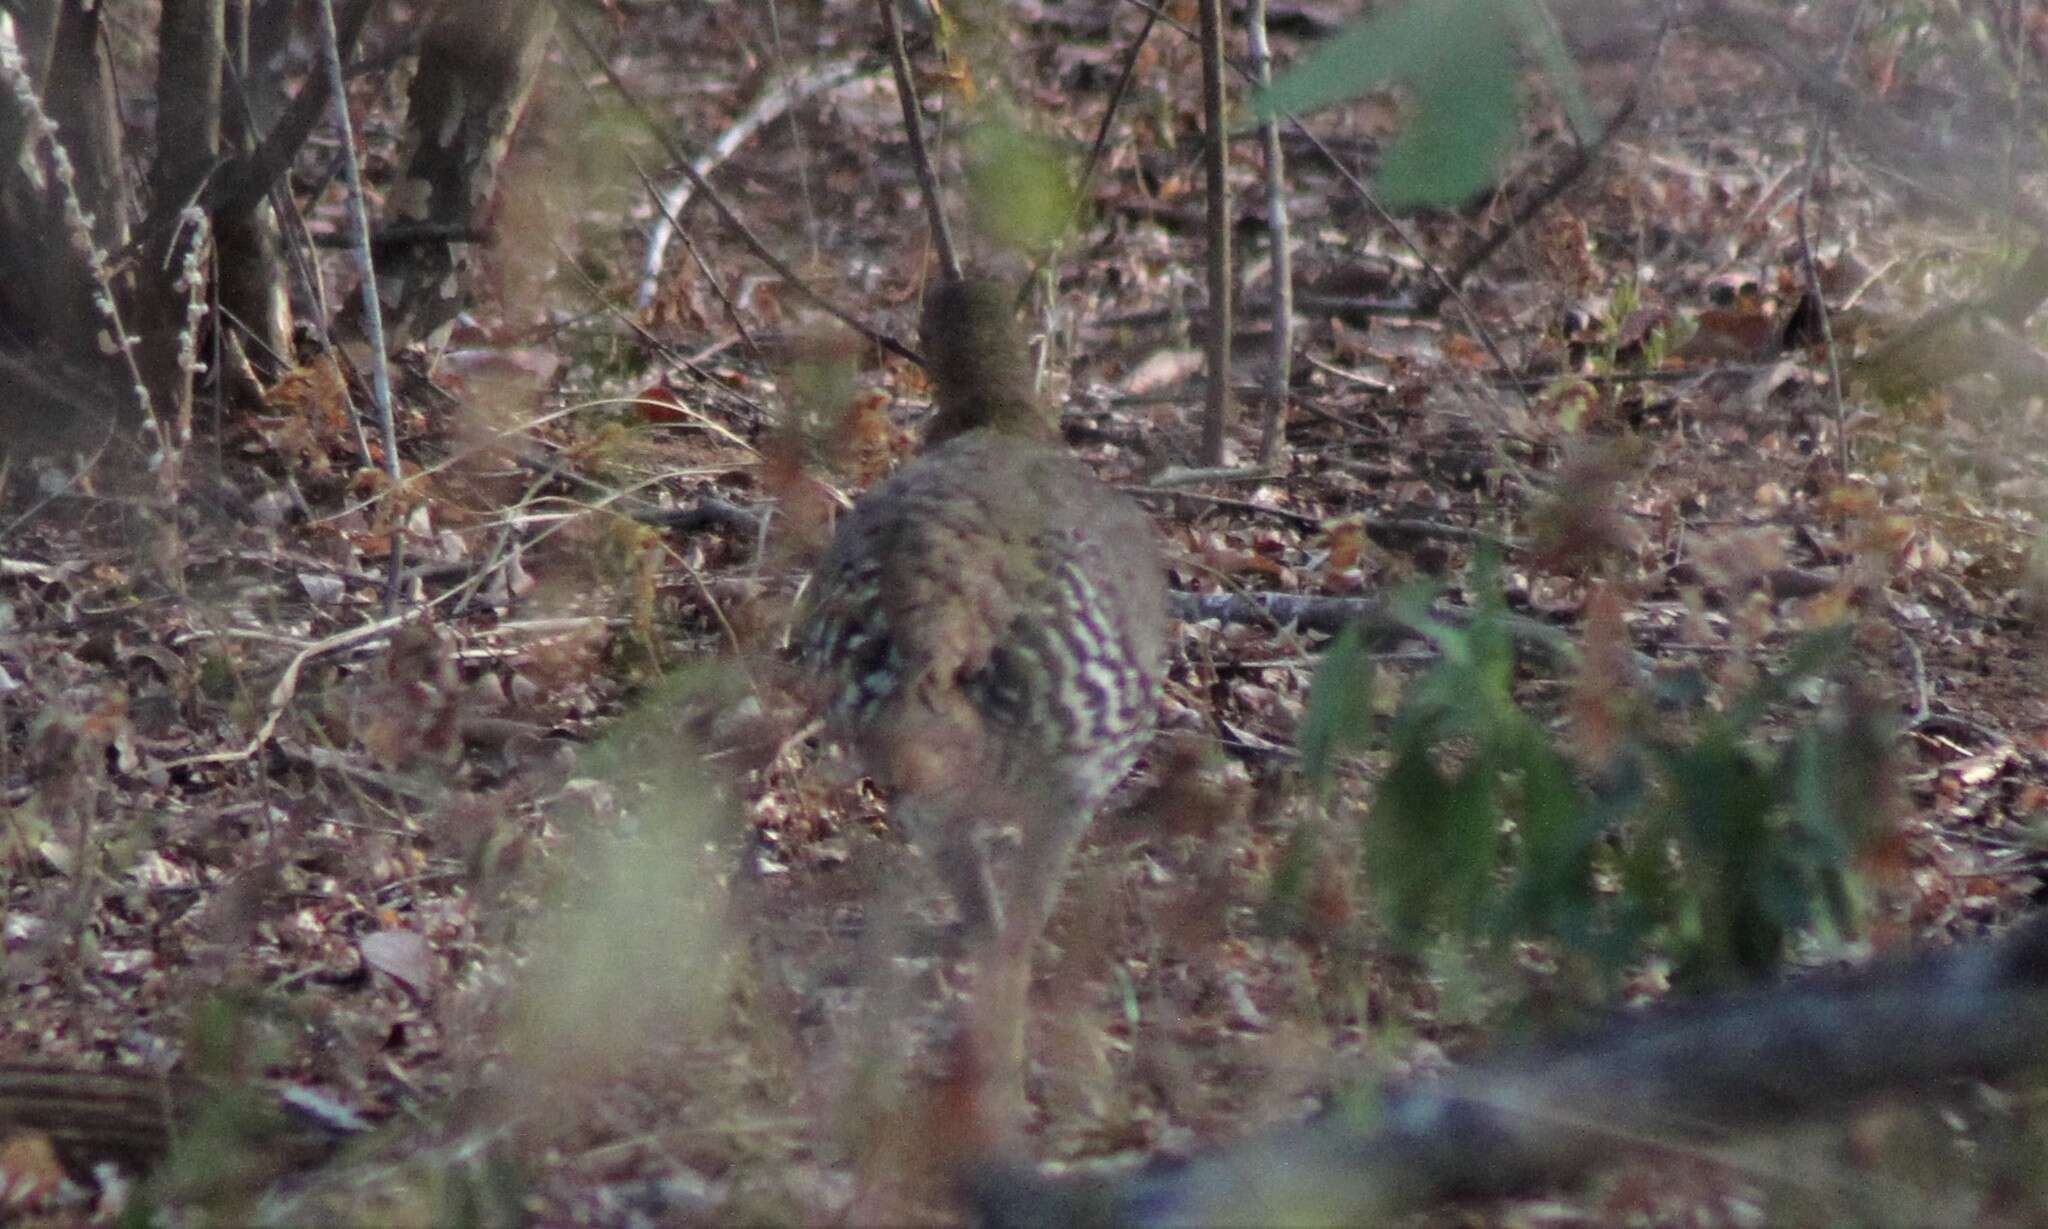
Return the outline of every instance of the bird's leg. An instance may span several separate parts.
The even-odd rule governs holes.
[[[1029,1107],[1024,1091],[1028,1070],[1026,1043],[1034,954],[1059,896],[1065,871],[1092,816],[1092,804],[1065,801],[1028,816],[1011,890],[1007,920],[986,958],[976,992],[992,1095],[1011,1103],[1013,1120],[1020,1120]]]
[[[1027,963],[1057,904],[1065,874],[1076,849],[1091,820],[1094,808],[1091,800],[1063,801],[1059,806],[1048,808],[1026,827],[1010,894],[1010,929],[1014,934],[1005,938],[1020,948]]]
[[[1013,1130],[1022,1126],[1031,1111],[1027,1093],[1028,1061],[1026,1044],[1032,974],[1032,943],[1019,941],[1019,928],[1013,924],[991,947],[981,963],[970,1008],[984,1075],[982,1091],[991,1120]]]
[[[986,852],[976,834],[976,826],[957,804],[937,805],[928,800],[908,795],[895,799],[893,818],[921,851],[960,910],[960,923],[946,945],[974,949],[984,946],[1002,931],[1005,917]]]
[[[997,891],[986,848],[969,825],[955,821],[947,824],[934,849],[936,867],[955,899],[960,911],[963,936],[970,945],[978,946],[1000,936],[1005,930],[1005,911]]]

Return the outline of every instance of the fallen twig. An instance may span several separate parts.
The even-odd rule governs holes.
[[[1275,624],[1334,635],[1355,625],[1389,640],[1426,638],[1425,633],[1393,617],[1386,602],[1379,599],[1269,593],[1199,594],[1176,590],[1168,592],[1168,614],[1184,621]],[[1578,652],[1561,629],[1530,617],[1507,613],[1498,615],[1502,626],[1515,641],[1544,650],[1565,666],[1575,665]],[[1431,617],[1453,627],[1469,624],[1472,612],[1441,606],[1431,611]],[[1652,663],[1638,654],[1637,667],[1647,670]]]
[[[250,740],[239,749],[182,758],[161,765],[166,769],[196,766],[240,763],[255,757],[271,739],[295,694],[301,672],[308,663],[324,654],[351,647],[401,627],[410,616],[396,615],[338,633],[305,646],[290,660],[269,694],[266,717]]]

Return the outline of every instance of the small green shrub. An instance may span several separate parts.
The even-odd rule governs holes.
[[[1852,934],[1856,923],[1852,868],[1883,828],[1888,730],[1853,688],[1828,686],[1828,675],[1845,653],[1848,633],[1838,627],[1804,636],[1779,668],[1716,711],[1698,701],[1708,690],[1696,670],[1681,671],[1635,693],[1608,697],[1615,735],[1596,763],[1577,753],[1514,696],[1515,628],[1487,568],[1475,590],[1487,596],[1466,626],[1433,617],[1428,591],[1404,593],[1391,605],[1392,620],[1435,644],[1442,658],[1410,683],[1383,734],[1372,730],[1363,697],[1371,681],[1370,636],[1355,629],[1341,637],[1318,670],[1302,735],[1305,768],[1312,785],[1328,797],[1341,753],[1371,747],[1386,756],[1386,769],[1364,817],[1363,854],[1381,916],[1396,941],[1409,947],[1443,933],[1493,945],[1538,940],[1610,977],[1656,952],[1667,956],[1685,981],[1713,983],[1766,973],[1782,960],[1789,938],[1821,927]],[[1827,707],[1774,735],[1774,720],[1808,692],[1835,695]]]

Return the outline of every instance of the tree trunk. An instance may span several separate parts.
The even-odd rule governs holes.
[[[188,297],[201,289],[178,284],[200,234],[179,220],[183,209],[197,205],[200,189],[220,165],[222,84],[226,64],[225,0],[163,0],[159,28],[157,147],[151,178],[153,200],[145,229],[147,247],[135,288],[135,332],[142,341],[137,353],[144,378],[175,441],[181,443],[190,436],[192,375],[180,357],[198,343],[188,332],[197,326],[187,315]]]
[[[105,62],[97,55],[97,8],[80,0],[63,0],[62,6],[14,5],[0,10],[0,435],[9,444],[28,448],[69,448],[99,434],[111,406],[133,403],[119,391],[132,382],[118,373],[116,361],[98,342],[112,333],[95,303],[105,269],[95,270],[93,250],[100,237],[85,235],[73,221],[85,213],[98,219],[102,237],[123,216],[110,169],[119,167],[118,126],[111,123],[111,109],[98,109],[105,99]],[[73,40],[91,51],[85,61],[55,69],[73,128],[51,128],[58,99],[49,97],[49,83],[30,76],[30,62],[22,56],[14,11],[47,21],[43,58],[62,40]],[[69,184],[58,173],[58,141],[75,172]],[[97,124],[86,117],[105,114],[110,122]]]
[[[151,184],[156,194],[151,213],[158,220],[171,216],[192,200],[195,192],[220,155],[222,82],[225,59],[225,0],[162,0],[159,46],[157,149]]]
[[[406,245],[387,247],[378,273],[392,348],[435,334],[452,321],[463,305],[473,263],[466,237],[487,220],[498,170],[536,81],[554,21],[554,8],[544,0],[452,0],[426,34],[409,98],[404,172],[389,202],[388,224],[396,224],[420,236]]]
[[[278,215],[267,194],[242,204],[221,206],[213,220],[218,272],[216,295],[225,319],[216,324],[247,332],[246,353],[264,375],[274,377],[291,362],[292,316]],[[229,0],[231,80],[242,87],[223,113],[224,140],[240,159],[254,153],[260,138],[256,125],[281,109],[282,99],[275,75],[251,73],[249,0]]]
[[[53,34],[51,58],[44,92],[46,103],[72,159],[80,197],[94,218],[96,239],[110,251],[126,244],[129,236],[130,200],[122,175],[124,141],[102,31],[102,5],[69,0],[63,6]]]
[[[9,14],[14,19],[16,40],[32,80],[43,81],[48,73],[53,39],[61,10],[71,6],[64,0],[0,0],[0,14]]]

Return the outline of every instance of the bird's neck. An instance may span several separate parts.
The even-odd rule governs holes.
[[[1046,443],[1056,439],[1057,422],[1029,388],[999,383],[971,384],[962,388],[947,388],[942,381],[936,393],[937,411],[927,426],[925,445],[930,448],[969,431],[984,430],[1019,440]]]
[[[1034,373],[1028,349],[1013,316],[1009,295],[993,282],[971,281],[941,287],[927,303],[923,326],[927,365],[937,410],[926,431],[927,447],[976,429],[1040,443],[1057,439],[1057,415],[1036,396]]]

